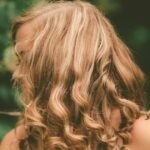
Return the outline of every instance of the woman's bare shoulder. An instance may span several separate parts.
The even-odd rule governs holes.
[[[134,122],[132,131],[131,132],[132,140],[129,144],[128,147],[132,150],[150,150],[150,119],[146,119],[146,116],[142,116]],[[7,133],[3,139],[2,143],[0,145],[0,150],[19,150],[19,143],[18,139],[22,139],[27,137],[24,126],[18,126],[15,133],[15,129],[14,129]]]
[[[130,144],[129,145],[131,149],[132,150],[150,150],[150,119],[147,119],[147,117],[143,115],[144,116],[142,116],[134,122],[132,131],[131,132],[132,139]]]
[[[17,130],[13,129],[6,134],[3,139],[1,143],[0,144],[0,150],[11,150],[9,149],[14,150],[19,150],[19,139],[22,139],[27,137],[27,134],[26,134],[24,126],[20,126],[16,128],[16,129]]]

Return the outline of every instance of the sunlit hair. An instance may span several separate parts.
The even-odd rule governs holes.
[[[20,124],[24,124],[28,127],[29,133],[28,143],[25,148],[24,144],[20,144],[20,147],[27,150],[28,148],[36,150],[38,146],[40,150],[115,150],[126,149],[126,144],[128,144],[130,137],[130,133],[133,123],[139,116],[145,112],[144,75],[141,70],[136,64],[130,51],[126,45],[119,39],[110,22],[96,7],[88,2],[82,1],[60,1],[58,2],[51,2],[32,9],[16,19],[13,28],[13,40],[15,45],[16,34],[19,28],[27,22],[37,25],[35,33],[32,39],[26,39],[33,42],[32,48],[21,55],[20,62],[12,76],[15,85],[18,89],[20,93],[20,99],[23,103],[24,109],[22,120]],[[112,109],[117,108],[120,110],[122,121],[119,128],[114,128],[111,121]]]

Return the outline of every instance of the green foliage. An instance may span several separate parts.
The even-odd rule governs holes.
[[[4,116],[0,117],[0,124],[1,122],[0,127],[0,141],[1,141],[5,134],[11,130],[11,129],[15,127],[15,123],[17,120],[14,116],[13,118],[11,117],[6,115],[2,115]]]

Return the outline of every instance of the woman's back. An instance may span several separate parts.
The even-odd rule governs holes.
[[[130,150],[149,150],[150,148],[150,119],[145,115],[142,116],[134,122],[133,127],[133,128],[131,131],[131,139],[129,143],[128,145],[127,143],[128,148],[130,148]],[[0,150],[20,150],[19,145],[19,140],[23,139],[27,139],[28,135],[24,126],[18,126],[15,132],[15,130],[10,131],[5,137],[2,142],[0,146]],[[120,118],[119,112],[118,110],[114,110],[113,115],[112,122],[113,120],[113,125],[116,127],[118,127],[121,121]],[[37,148],[37,150],[41,150],[39,149]]]
[[[101,149],[108,150],[126,149],[131,140],[129,135],[133,135],[131,147],[136,147],[145,146],[145,150],[149,148],[148,142],[149,132],[144,137],[143,133],[149,130],[149,120],[137,119],[144,114],[145,108],[144,81],[144,75],[141,69],[137,66],[129,49],[118,37],[108,19],[93,5],[87,2],[77,1],[61,1],[59,2],[52,2],[34,9],[24,14],[17,19],[13,27],[13,42],[18,57],[19,63],[12,77],[16,86],[19,87],[20,98],[23,102],[24,109],[20,125],[21,129],[24,124],[28,130],[28,137],[24,140],[20,140],[19,145],[20,149],[45,150],[56,150],[60,149],[67,150],[97,150]],[[13,141],[9,138],[15,138],[13,130],[6,138],[2,145],[7,146]],[[24,135],[24,129],[19,131],[19,134]],[[19,148],[17,143],[15,149]],[[133,132],[132,129],[134,123]]]

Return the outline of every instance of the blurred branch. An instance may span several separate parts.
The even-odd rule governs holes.
[[[0,111],[0,115],[6,115],[18,117],[18,116],[22,116],[22,113],[20,112],[5,112],[1,111],[3,112]]]

